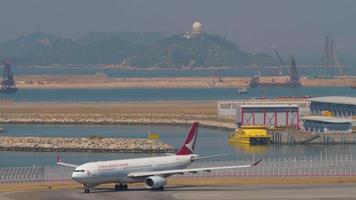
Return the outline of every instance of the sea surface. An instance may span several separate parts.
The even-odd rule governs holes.
[[[226,153],[230,154],[226,156],[206,159],[209,160],[229,160],[252,159],[252,157],[265,159],[277,157],[285,157],[304,156],[308,158],[311,156],[327,155],[356,154],[356,145],[276,145],[257,146],[231,145],[227,143],[228,133],[227,131],[200,128],[198,135],[195,152],[203,156],[208,155]],[[57,136],[64,137],[86,137],[94,135],[100,135],[105,137],[146,138],[149,132],[161,134],[161,140],[179,149],[191,125],[183,126],[157,126],[123,125],[98,126],[90,125],[85,126],[81,125],[3,125],[7,131],[6,136],[46,136],[53,137]],[[28,166],[37,165],[55,165],[57,155],[60,154],[65,162],[79,164],[91,161],[131,158],[163,155],[161,154],[131,153],[82,153],[70,152],[60,153],[52,152],[48,153],[36,152],[24,152],[0,151],[0,167]]]
[[[238,94],[236,89],[232,88],[170,89],[20,89],[17,93],[9,94],[0,94],[0,100],[13,100],[21,102],[79,102],[88,101],[92,102],[103,101],[143,101],[166,100],[230,100],[252,98],[259,98],[283,96],[312,96],[310,97],[335,95],[346,96],[356,96],[356,91],[346,87],[304,87],[302,88],[251,88],[246,95]],[[226,153],[231,154],[223,157],[212,158],[208,160],[225,160],[252,159],[252,156],[266,158],[285,156],[311,156],[345,154],[356,154],[356,145],[303,145],[287,146],[283,145],[277,146],[272,145],[255,147],[236,145],[231,145],[227,143],[228,132],[224,131],[201,128],[196,146],[196,153],[203,155]],[[132,137],[146,138],[149,131],[161,134],[161,140],[178,148],[182,143],[190,125],[177,127],[173,126],[122,126],[117,125],[113,126],[51,125],[1,125],[8,131],[4,135],[15,136],[49,136],[72,137],[85,137],[93,135],[101,135],[105,137]],[[177,77],[184,76],[188,77],[199,76],[207,77],[216,76],[252,76],[260,73],[264,75],[277,75],[279,72],[270,68],[254,69],[241,68],[235,69],[211,70],[127,70],[97,67],[25,67],[13,66],[14,76],[21,75],[45,74],[52,75],[80,74],[93,75],[99,73],[104,73],[111,77]],[[10,152],[0,151],[0,167],[43,165],[55,165],[56,157],[59,153],[23,152]],[[160,154],[106,153],[80,153],[69,152],[60,153],[64,161],[77,164],[93,161],[139,157],[156,156]],[[302,67],[299,71],[301,75],[318,75],[323,69],[315,67],[306,68]],[[356,67],[344,68],[349,75],[356,75]]]
[[[308,96],[312,97],[323,96],[356,96],[356,90],[346,87],[302,87],[300,88],[250,88],[248,94],[238,94],[236,88],[208,88],[186,89],[105,89],[20,89],[17,93],[8,94],[0,93],[0,100],[12,100],[20,102],[78,102],[87,101],[91,102],[100,101],[146,101],[169,100],[229,100],[253,98],[267,98],[283,96]]]
[[[275,68],[271,67],[264,67],[258,68],[244,67],[221,69],[211,69],[207,70],[201,69],[177,70],[133,70],[113,68],[97,67],[64,66],[62,67],[33,67],[13,66],[12,68],[15,76],[18,75],[94,75],[98,73],[103,73],[110,77],[193,77],[197,76],[206,77],[216,76],[227,77],[236,76],[240,77],[245,76],[253,76],[259,74],[265,76],[275,76],[280,74],[280,71]],[[325,72],[325,68],[321,67],[309,66],[311,67],[299,67],[298,70],[299,74],[303,76],[314,76],[322,74]],[[348,67],[341,68],[343,72],[348,75],[356,75],[356,66]],[[335,75],[339,74],[338,69],[332,67],[331,73]],[[282,69],[282,73],[286,74],[285,73]]]

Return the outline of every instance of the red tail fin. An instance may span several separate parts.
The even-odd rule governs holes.
[[[199,124],[198,122],[194,122],[188,134],[184,143],[178,151],[176,155],[189,155],[194,153],[195,144],[198,132],[198,128]]]
[[[60,162],[62,162],[62,159],[60,155],[57,155],[57,163]]]

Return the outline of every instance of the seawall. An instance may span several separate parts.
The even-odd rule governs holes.
[[[203,127],[219,129],[230,131],[235,129],[235,124],[233,120],[229,119],[220,119],[216,116],[212,115],[202,115],[168,114],[149,114],[145,113],[139,114],[105,113],[88,113],[84,114],[76,113],[0,113],[0,123],[5,124],[75,124],[104,125],[152,125],[173,125],[190,126],[194,122],[198,120],[202,128]]]
[[[2,136],[4,137],[0,137],[0,150],[5,151],[23,151],[46,152],[122,152],[129,153],[150,153],[175,152],[175,148],[158,140],[139,139],[123,138],[102,138],[98,137],[86,138],[73,138],[51,137],[6,137]]]

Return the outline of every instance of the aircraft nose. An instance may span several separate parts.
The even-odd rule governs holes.
[[[76,172],[73,172],[72,175],[72,179],[75,180],[76,180],[78,176]]]
[[[75,181],[80,182],[83,177],[83,175],[81,175],[81,174],[77,172],[73,172],[72,175],[72,179]]]

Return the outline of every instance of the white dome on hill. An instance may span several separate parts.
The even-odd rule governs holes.
[[[202,24],[198,21],[197,21],[193,23],[192,28],[192,34],[200,34],[202,30]]]

